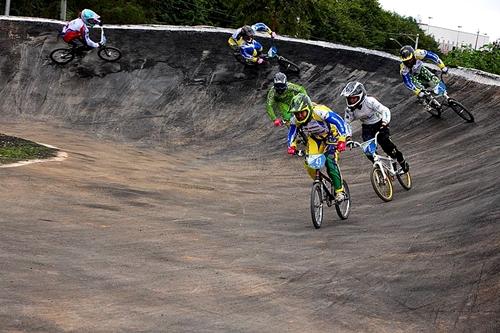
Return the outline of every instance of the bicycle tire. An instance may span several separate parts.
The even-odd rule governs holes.
[[[468,111],[461,103],[456,100],[449,98],[448,101],[448,105],[456,114],[467,122],[470,123],[474,122],[474,118],[471,112]]]
[[[351,201],[349,188],[346,181],[344,179],[343,182],[344,190],[346,197],[343,201],[339,203],[335,203],[336,212],[341,219],[344,220],[348,218],[350,211]]]
[[[298,65],[282,56],[278,56],[277,60],[283,72],[288,72],[296,74],[298,74],[300,73],[300,69]]]
[[[57,64],[63,65],[68,63],[74,59],[75,55],[75,54],[71,48],[59,48],[52,51],[49,56],[52,61]]]
[[[103,60],[109,62],[114,62],[120,59],[122,55],[121,52],[118,48],[105,46],[105,47],[100,48],[98,52],[98,56]]]
[[[375,166],[372,170],[370,177],[371,183],[373,188],[375,192],[383,201],[387,202],[393,200],[393,188],[392,183],[390,179],[384,179],[383,174],[379,166]],[[386,188],[385,192],[381,187]]]
[[[408,172],[401,174],[397,173],[396,176],[398,181],[402,187],[406,190],[410,190],[412,187],[412,181],[410,172],[408,170]]]
[[[322,191],[323,191],[321,182],[317,181],[313,183],[311,191],[311,203],[310,201],[311,209],[311,216],[313,224],[316,229],[320,229],[323,219],[323,204]]]

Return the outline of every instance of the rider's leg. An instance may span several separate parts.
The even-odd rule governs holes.
[[[343,192],[344,190],[340,172],[338,165],[338,161],[339,155],[338,151],[334,151],[333,153],[327,154],[326,155],[326,163],[327,172],[332,181],[333,186],[335,190],[335,193]]]
[[[397,160],[405,172],[408,171],[409,167],[408,163],[405,160],[404,156],[401,151],[400,152],[390,138],[390,131],[388,127],[386,127],[379,132],[378,141],[380,145],[386,154],[392,158]]]
[[[322,147],[321,142],[319,142],[315,140],[311,137],[307,137],[307,141],[306,154],[309,155],[322,154],[324,151],[324,147]],[[316,170],[308,166],[307,162],[305,162],[305,166],[306,170],[311,178],[314,180],[316,177]]]
[[[362,137],[363,141],[367,141],[375,137],[376,132],[377,132],[380,127],[380,123],[375,123],[377,124],[372,124],[370,125],[366,124],[362,124]],[[373,156],[369,153],[365,152],[365,156],[369,159],[371,163],[374,163],[374,159]]]

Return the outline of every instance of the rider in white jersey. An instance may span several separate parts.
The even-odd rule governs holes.
[[[397,148],[390,138],[389,124],[391,119],[391,113],[389,109],[373,97],[367,95],[364,86],[358,82],[349,82],[341,93],[342,96],[346,97],[347,107],[345,113],[346,133],[347,137],[352,137],[352,130],[351,123],[355,120],[360,120],[362,124],[362,137],[364,142],[373,138],[378,131],[379,133],[377,139],[379,144],[387,155],[397,160],[405,173],[409,170],[409,165],[405,160],[403,155]],[[373,162],[373,156],[366,154],[367,158]]]

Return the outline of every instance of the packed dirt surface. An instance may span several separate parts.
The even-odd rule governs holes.
[[[303,159],[286,156],[285,128],[274,128],[265,115],[264,97],[278,66],[247,70],[235,62],[225,45],[229,32],[175,28],[121,27],[106,29],[110,45],[119,47],[125,56],[116,63],[105,63],[93,52],[65,66],[54,66],[48,58],[51,50],[64,44],[56,39],[57,22],[0,20],[0,132],[57,146],[70,156],[64,160],[1,170],[0,176],[0,331],[11,332],[498,332],[500,328],[500,200],[498,171],[500,166],[499,86],[465,79],[454,71],[448,77],[449,93],[471,109],[477,121],[469,125],[448,109],[440,120],[430,117],[401,84],[396,60],[362,50],[277,40],[280,53],[301,65],[302,75],[288,79],[305,85],[314,100],[328,105],[342,114],[345,103],[338,95],[348,80],[364,81],[369,92],[392,109],[392,137],[409,161],[415,187],[406,192],[396,182],[394,201],[385,204],[375,195],[369,181],[370,164],[358,149],[343,153],[341,163],[344,178],[349,182],[353,207],[348,220],[340,221],[333,208],[326,210],[326,220],[320,230],[313,229],[309,208],[310,181],[303,168]]]

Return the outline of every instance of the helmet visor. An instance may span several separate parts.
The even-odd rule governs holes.
[[[294,113],[295,116],[298,121],[303,121],[307,118],[308,114],[308,110],[306,109],[304,109],[298,112]]]
[[[286,83],[275,83],[274,85],[276,93],[278,94],[282,94],[286,91],[287,87]]]
[[[93,25],[99,24],[101,22],[98,19],[94,18],[90,18],[87,20],[88,24]]]
[[[409,59],[403,61],[403,64],[408,67],[413,67],[415,65],[416,61],[417,60],[413,57]]]
[[[360,96],[350,96],[346,97],[347,99],[348,106],[349,105],[354,105],[360,100]]]

